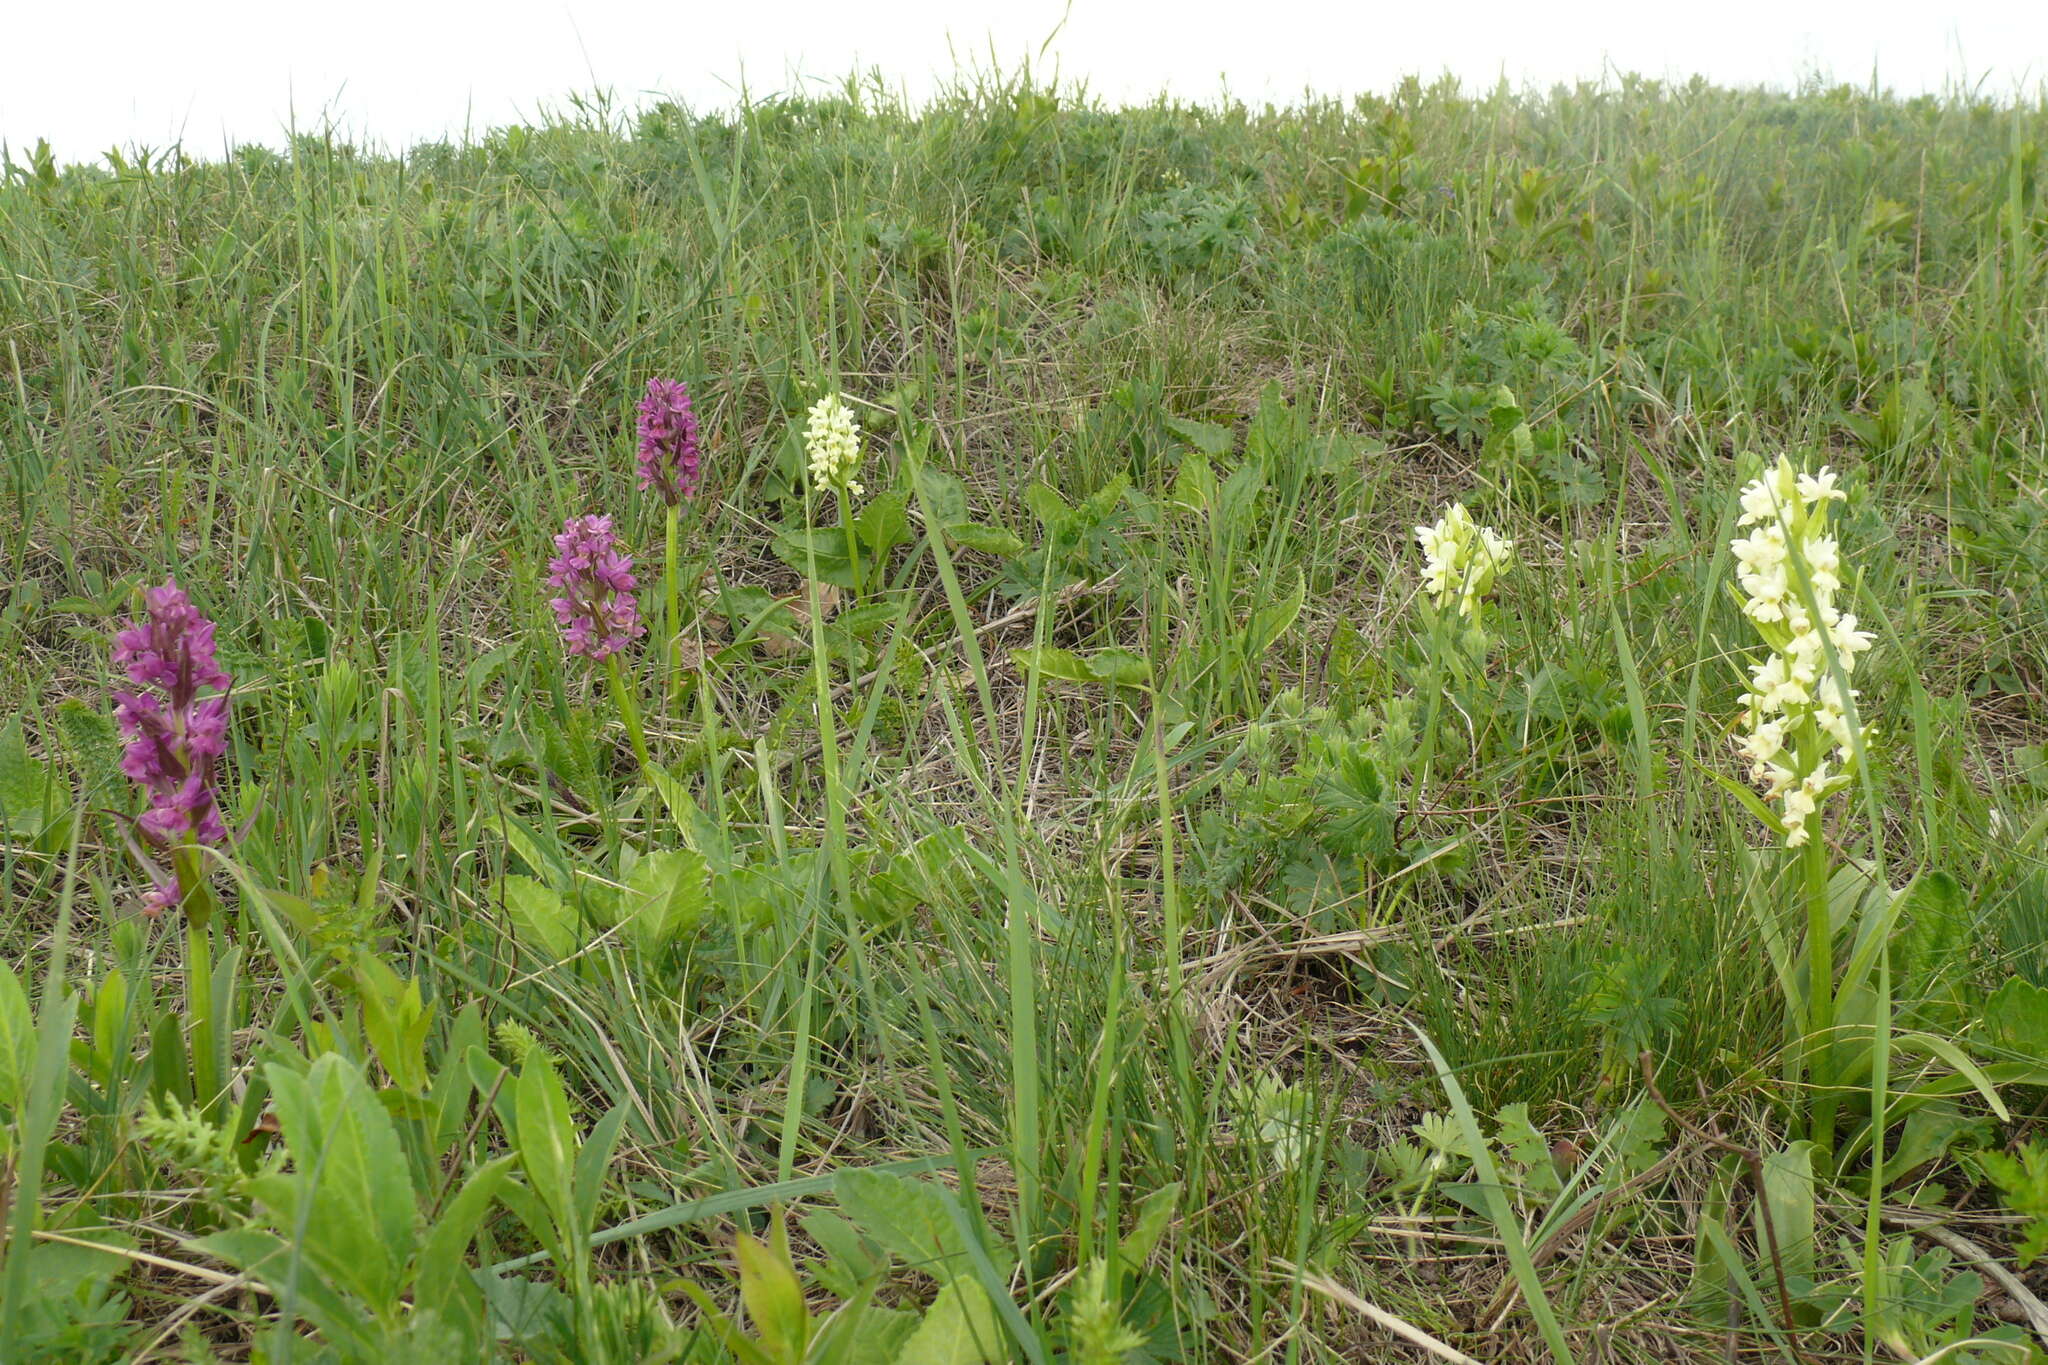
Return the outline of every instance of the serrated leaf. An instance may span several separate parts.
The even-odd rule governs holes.
[[[916,490],[920,499],[923,515],[931,522],[942,528],[949,528],[966,521],[968,517],[968,501],[965,486],[959,477],[921,465],[916,474]]]
[[[881,1307],[867,1301],[859,1306],[858,1315],[848,1321],[844,1329],[834,1333],[834,1341],[843,1342],[844,1349],[835,1356],[824,1357],[848,1365],[869,1361],[892,1362],[899,1360],[902,1347],[919,1326],[919,1317],[914,1313],[904,1310]]]
[[[1998,1187],[2007,1207],[2027,1220],[2017,1252],[2017,1264],[2024,1269],[2048,1250],[2048,1148],[2031,1141],[2020,1148],[2016,1156],[1994,1151],[1979,1153],[1977,1160]]]
[[[695,930],[709,905],[708,866],[702,855],[688,849],[660,851],[643,856],[633,865],[620,900],[620,918],[631,941],[644,953],[654,953]]]
[[[1662,1156],[1666,1137],[1665,1122],[1662,1112],[1646,1101],[1639,1101],[1620,1112],[1610,1134],[1617,1164],[1626,1176],[1634,1176],[1648,1169]]]
[[[1231,426],[1174,417],[1165,417],[1163,423],[1168,432],[1180,441],[1206,456],[1221,456],[1229,453],[1234,446],[1235,432]]]
[[[113,779],[117,774],[116,766],[120,744],[117,726],[113,719],[102,710],[72,698],[60,703],[57,709],[57,720],[73,759],[85,773],[90,783],[95,786]]]
[[[1508,1160],[1526,1170],[1549,1165],[1550,1151],[1549,1141],[1529,1118],[1529,1105],[1525,1102],[1516,1102],[1502,1107],[1494,1116],[1497,1127],[1494,1140]]]
[[[870,499],[854,519],[855,531],[868,552],[882,554],[907,539],[908,521],[906,509],[906,495],[900,490],[889,490]]]
[[[1064,530],[1072,520],[1073,511],[1057,491],[1043,482],[1030,485],[1025,491],[1024,500],[1047,532],[1056,534]]]
[[[852,1298],[862,1283],[879,1274],[888,1266],[887,1258],[870,1249],[857,1229],[845,1218],[838,1214],[822,1211],[804,1217],[802,1226],[808,1238],[826,1253],[827,1261],[811,1263],[811,1268],[819,1283],[842,1298]]]
[[[558,961],[568,958],[577,950],[579,930],[574,912],[557,892],[531,877],[511,874],[500,883],[500,897],[513,923],[515,935],[528,950],[550,960]]]
[[[951,1216],[946,1197],[936,1186],[906,1177],[867,1170],[848,1170],[841,1174],[835,1187],[843,1213],[870,1239],[908,1265],[947,1282],[966,1270],[968,1259],[966,1244]]]
[[[279,1231],[304,1229],[303,1253],[333,1285],[366,1300],[379,1313],[394,1309],[403,1286],[403,1272],[414,1248],[416,1205],[405,1156],[390,1117],[353,1062],[336,1053],[326,1053],[303,1076],[280,1063],[267,1067],[276,1113],[295,1161],[293,1171],[260,1178],[251,1187]]]

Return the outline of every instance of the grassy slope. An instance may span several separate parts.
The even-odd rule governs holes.
[[[1426,1027],[1482,1111],[1525,1100],[1548,1134],[1582,1141],[1638,1089],[1629,1058],[1646,1041],[1691,1112],[1768,1129],[1782,1014],[1742,907],[1738,852],[1757,832],[1687,757],[1724,772],[1743,630],[1718,588],[1735,454],[1790,448],[1852,471],[1847,542],[1887,629],[1867,675],[1888,863],[1955,870],[1975,921],[1965,978],[2042,970],[2043,881],[2008,840],[2036,805],[2014,753],[2043,734],[2044,112],[1818,91],[1795,97],[1635,83],[1537,98],[1412,87],[1353,107],[1101,110],[1020,86],[968,90],[914,115],[863,97],[770,103],[735,121],[655,112],[630,137],[587,126],[516,129],[397,160],[324,144],[125,179],[80,172],[0,189],[0,695],[38,752],[68,752],[53,717],[66,696],[102,704],[104,605],[172,569],[218,620],[237,688],[233,805],[256,882],[333,893],[320,951],[369,940],[440,999],[523,1024],[559,1054],[591,1110],[629,1105],[608,1222],[697,1191],[968,1144],[997,1225],[1037,1237],[1039,1289],[1168,1180],[1186,1191],[1160,1260],[1199,1359],[1378,1357],[1390,1339],[1302,1290],[1278,1263],[1306,1263],[1489,1359],[1513,1350],[1470,1322],[1504,1271],[1492,1250],[1359,1231],[1455,1206],[1383,1194],[1364,1158],[1445,1099],[1407,1024]],[[683,962],[640,964],[609,943],[562,969],[516,950],[500,878],[535,869],[503,831],[520,824],[597,876],[679,837],[658,804],[630,804],[631,756],[600,686],[558,660],[539,585],[549,532],[568,512],[615,508],[649,568],[661,528],[631,495],[630,404],[648,374],[685,376],[699,395],[716,499],[686,533],[707,585],[690,634],[709,662],[694,689],[649,684],[649,738],[717,828],[740,888]],[[922,542],[896,552],[838,709],[850,881],[867,886],[876,859],[953,829],[975,850],[865,921],[834,894],[814,695],[800,644],[730,642],[746,587],[801,594],[771,535],[792,513],[789,432],[821,385],[928,422],[932,461],[966,480],[975,517],[1041,542],[1027,490],[1042,480],[1073,505],[1127,477],[1110,525],[1053,561],[958,553],[968,632]],[[1449,705],[1418,686],[1412,524],[1457,495],[1517,538],[1527,566],[1504,584],[1486,673]],[[1629,1198],[1644,1216],[1546,1273],[1573,1338],[1629,1313],[1623,1354],[1680,1332],[1688,1210],[1716,1155],[1687,1148],[1667,1179]],[[1304,752],[1328,709],[1372,736],[1386,715],[1436,735],[1427,780],[1332,795]],[[1188,432],[1175,418],[1231,427],[1226,473],[1258,439],[1274,477],[1236,524],[1213,526],[1172,505]],[[1302,1081],[1331,1125],[1312,1165],[1290,1176],[1254,1141],[1234,1085],[1263,1072]],[[136,888],[109,824],[86,838],[73,971],[89,978]],[[1146,653],[1161,696],[1027,679],[1013,655],[1033,643]],[[13,847],[0,886],[9,944],[23,954],[49,930],[62,859]],[[704,1228],[618,1246],[613,1268],[726,1281],[720,1240]],[[1538,420],[1526,462],[1481,457],[1491,387],[1505,382]],[[99,807],[129,810],[127,789],[82,751],[65,760]],[[1304,608],[1265,652],[1243,642],[1300,574]],[[868,487],[901,486],[901,443],[883,436]],[[1015,1085],[1018,1027],[1035,1037],[1037,1072]]]

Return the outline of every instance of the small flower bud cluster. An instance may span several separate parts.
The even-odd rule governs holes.
[[[1416,526],[1415,535],[1425,557],[1424,588],[1441,607],[1455,600],[1461,616],[1472,617],[1486,594],[1490,592],[1499,573],[1513,565],[1513,542],[1490,527],[1478,526],[1462,503],[1448,504],[1434,526]]]
[[[696,494],[701,482],[698,424],[685,383],[656,378],[648,380],[647,393],[638,406],[638,450],[639,486],[642,490],[653,489],[669,508]]]
[[[827,394],[810,407],[804,440],[813,486],[820,491],[838,490],[857,497],[865,490],[853,477],[861,458],[859,428],[852,411],[837,394]]]
[[[1800,847],[1810,840],[1810,823],[1827,797],[1852,782],[1855,741],[1847,714],[1856,692],[1844,692],[1845,681],[1873,640],[1835,601],[1842,590],[1840,546],[1828,530],[1829,504],[1846,499],[1831,469],[1803,475],[1785,457],[1742,491],[1739,525],[1747,531],[1732,542],[1743,610],[1770,651],[1751,668],[1750,691],[1743,696],[1741,753],[1750,763],[1750,778],[1764,786],[1766,799],[1779,802],[1789,847]]]
[[[566,519],[563,532],[552,539],[558,555],[549,562],[549,584],[563,594],[551,600],[568,654],[603,662],[646,632],[638,617],[631,558],[620,550],[610,516],[590,515]]]

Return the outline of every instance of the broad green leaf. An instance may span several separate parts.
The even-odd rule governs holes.
[[[571,1314],[568,1298],[552,1285],[519,1276],[504,1276],[481,1268],[471,1272],[485,1300],[494,1329],[515,1343],[547,1337],[550,1323],[567,1320]]]
[[[1358,469],[1368,457],[1385,454],[1387,447],[1386,442],[1376,438],[1340,433],[1313,440],[1309,447],[1312,468],[1318,473],[1333,474]]]
[[[907,540],[908,526],[905,494],[900,490],[889,490],[870,499],[856,516],[854,523],[855,530],[866,552],[873,554],[883,554]]]
[[[966,1270],[967,1247],[949,1212],[945,1195],[938,1187],[923,1181],[865,1170],[849,1170],[838,1176],[836,1190],[843,1212],[867,1236],[906,1264],[947,1282]]]
[[[762,1345],[773,1358],[790,1362],[802,1362],[811,1334],[811,1321],[804,1302],[804,1292],[794,1267],[772,1248],[741,1231],[735,1239],[734,1250],[738,1268],[741,1302]]]
[[[1766,1156],[1762,1163],[1764,1200],[1775,1231],[1778,1249],[1786,1275],[1810,1279],[1813,1274],[1817,1217],[1812,1142],[1801,1140]]]
[[[1218,495],[1218,484],[1211,461],[1200,455],[1191,455],[1183,460],[1176,474],[1172,492],[1172,500],[1188,508],[1205,513],[1216,506]]]
[[[574,912],[557,892],[531,877],[510,874],[500,882],[500,897],[513,923],[515,936],[529,951],[549,960],[559,961],[572,956],[579,946],[579,931]]]
[[[191,1241],[188,1245],[233,1266],[261,1282],[277,1283],[289,1280],[298,1312],[314,1325],[328,1342],[350,1359],[382,1359],[380,1337],[360,1303],[329,1280],[295,1265],[303,1249],[272,1233],[255,1227],[231,1229]]]
[[[433,1015],[433,1005],[423,1002],[418,979],[401,980],[389,966],[373,954],[365,953],[358,958],[355,969],[358,997],[362,1005],[364,1030],[378,1058],[396,1086],[407,1096],[424,1096],[428,1079],[425,1046]]]
[[[800,575],[811,576],[815,570],[816,581],[848,589],[853,586],[853,561],[851,533],[845,527],[833,526],[807,530],[801,526],[776,532],[771,546],[778,558]]]
[[[968,501],[965,486],[959,478],[921,464],[916,473],[916,489],[921,501],[923,514],[939,527],[949,529],[968,520]]]
[[[35,1065],[37,1042],[31,1007],[24,988],[10,965],[0,961],[0,1106],[12,1113],[18,1113],[27,1097]]]
[[[804,1217],[802,1224],[805,1234],[826,1254],[827,1260],[811,1267],[822,1286],[846,1299],[853,1298],[862,1283],[880,1275],[887,1267],[887,1258],[875,1254],[865,1242],[860,1233],[847,1219],[835,1213],[820,1211]]]
[[[1277,600],[1253,613],[1247,630],[1246,659],[1257,660],[1276,644],[1297,619],[1305,601],[1305,575],[1297,568],[1295,572],[1293,589]]]
[[[518,1153],[535,1193],[544,1201],[564,1237],[573,1237],[573,1171],[577,1140],[564,1089],[551,1063],[538,1052],[527,1059],[516,1082],[515,1104],[518,1116]]]
[[[1005,1346],[993,1307],[978,1281],[962,1278],[945,1285],[920,1325],[905,1341],[894,1365],[990,1365],[1005,1358]]]
[[[620,901],[621,921],[631,941],[642,953],[654,954],[673,941],[694,931],[709,906],[708,865],[702,855],[690,849],[660,851],[645,855],[636,862],[627,877]]]
[[[1023,648],[1013,651],[1012,658],[1018,668],[1027,672],[1035,669],[1044,677],[1079,683],[1090,683],[1098,680],[1087,663],[1071,651],[1054,647]]]
[[[2048,990],[2013,975],[1990,997],[1982,1010],[1990,1040],[2001,1047],[2036,1058],[2048,1056]]]
[[[1150,666],[1145,656],[1128,649],[1113,647],[1096,651],[1085,658],[1085,664],[1093,680],[1121,686],[1143,687],[1150,681]]]
[[[423,1241],[416,1271],[413,1300],[417,1308],[438,1312],[476,1341],[482,1336],[483,1310],[479,1288],[469,1272],[467,1253],[483,1220],[516,1159],[507,1154],[473,1170]]]
[[[1956,1105],[1937,1100],[1916,1109],[1906,1117],[1898,1147],[1886,1157],[1884,1172],[1888,1185],[1907,1179],[1918,1180],[1921,1168],[1958,1148],[1981,1148],[1993,1142],[1993,1125],[1983,1115],[1966,1115]]]
[[[268,1206],[274,1228],[290,1237],[305,1229],[302,1253],[333,1283],[382,1311],[394,1311],[403,1285],[403,1270],[413,1251],[416,1208],[407,1162],[390,1118],[353,1063],[337,1053],[323,1054],[303,1076],[279,1063],[267,1068],[278,1116],[293,1158],[293,1170],[251,1182],[258,1200]]]
[[[1230,426],[1167,416],[1162,423],[1170,434],[1202,455],[1212,457],[1228,454],[1234,446],[1235,432]]]
[[[842,1306],[820,1330],[811,1360],[817,1365],[863,1365],[867,1362],[897,1362],[904,1344],[916,1330],[921,1319],[913,1312],[874,1305],[871,1291]]]
[[[43,828],[46,801],[50,799],[48,770],[45,765],[29,755],[25,742],[21,718],[17,713],[0,732],[0,832],[11,830],[24,835],[33,835]]]
[[[1977,1092],[2000,1120],[2009,1121],[2010,1114],[1991,1079],[1954,1044],[1943,1038],[1916,1030],[1898,1032],[1893,1036],[1892,1045],[1900,1053],[1919,1052],[1949,1065],[1968,1086]],[[1930,1085],[1917,1087],[1901,1083],[1896,1091],[1903,1100],[1918,1094],[1939,1094],[1947,1092]],[[1871,1029],[1844,1029],[1845,1041],[1870,1041]]]
[[[1005,528],[970,521],[956,523],[946,528],[946,533],[953,542],[965,548],[1000,558],[1008,558],[1021,553],[1025,547],[1023,540],[1013,532]]]
[[[557,885],[566,884],[570,875],[570,862],[552,838],[543,836],[515,819],[493,814],[489,824],[502,834],[513,851],[534,873]]]
[[[1223,484],[1218,493],[1216,520],[1220,534],[1227,540],[1237,540],[1247,532],[1259,499],[1266,489],[1266,478],[1260,464],[1248,463],[1239,467]]]
[[[135,1247],[135,1238],[104,1227],[66,1227],[65,1235],[107,1249],[99,1250],[70,1243],[34,1243],[29,1249],[29,1281],[36,1296],[50,1299],[79,1300],[94,1281],[105,1281],[126,1273],[133,1263],[118,1252]]]
[[[133,1022],[128,1012],[129,992],[125,975],[117,968],[109,971],[93,994],[91,1033],[93,1049],[103,1062],[111,1063],[117,1054],[125,1057]],[[4,1043],[0,1043],[0,1057],[8,1056]],[[0,1024],[0,1039],[7,1036],[4,1024]],[[0,997],[4,997],[5,985],[0,982]],[[0,1012],[4,1012],[5,1006],[0,1004]]]
[[[576,1152],[573,1168],[575,1231],[578,1236],[584,1235],[595,1222],[603,1190],[604,1179],[616,1148],[627,1110],[622,1102],[610,1110],[594,1124]]]
[[[1024,494],[1025,502],[1048,533],[1056,534],[1065,529],[1072,519],[1073,510],[1050,484],[1040,482],[1029,485]]]
[[[1121,1241],[1119,1251],[1126,1268],[1141,1268],[1149,1258],[1170,1225],[1182,1190],[1182,1183],[1177,1180],[1151,1192],[1140,1202],[1131,1230]]]

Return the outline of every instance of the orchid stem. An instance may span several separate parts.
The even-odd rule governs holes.
[[[665,528],[664,607],[663,625],[664,643],[662,657],[668,679],[668,695],[672,700],[681,688],[679,595],[677,567],[679,535],[680,507],[671,505],[667,510]]]
[[[1801,850],[1802,883],[1808,919],[1809,1081],[1817,1090],[1812,1125],[1812,1139],[1823,1153],[1832,1153],[1837,1102],[1829,1087],[1833,1085],[1831,1036],[1834,1023],[1832,927],[1828,891],[1828,861],[1825,843],[1810,829],[1808,841]],[[1818,825],[1818,816],[1808,818]]]
[[[651,779],[653,768],[645,738],[640,709],[626,682],[616,654],[606,658],[607,677],[612,695],[627,728],[629,738],[643,775]]]

